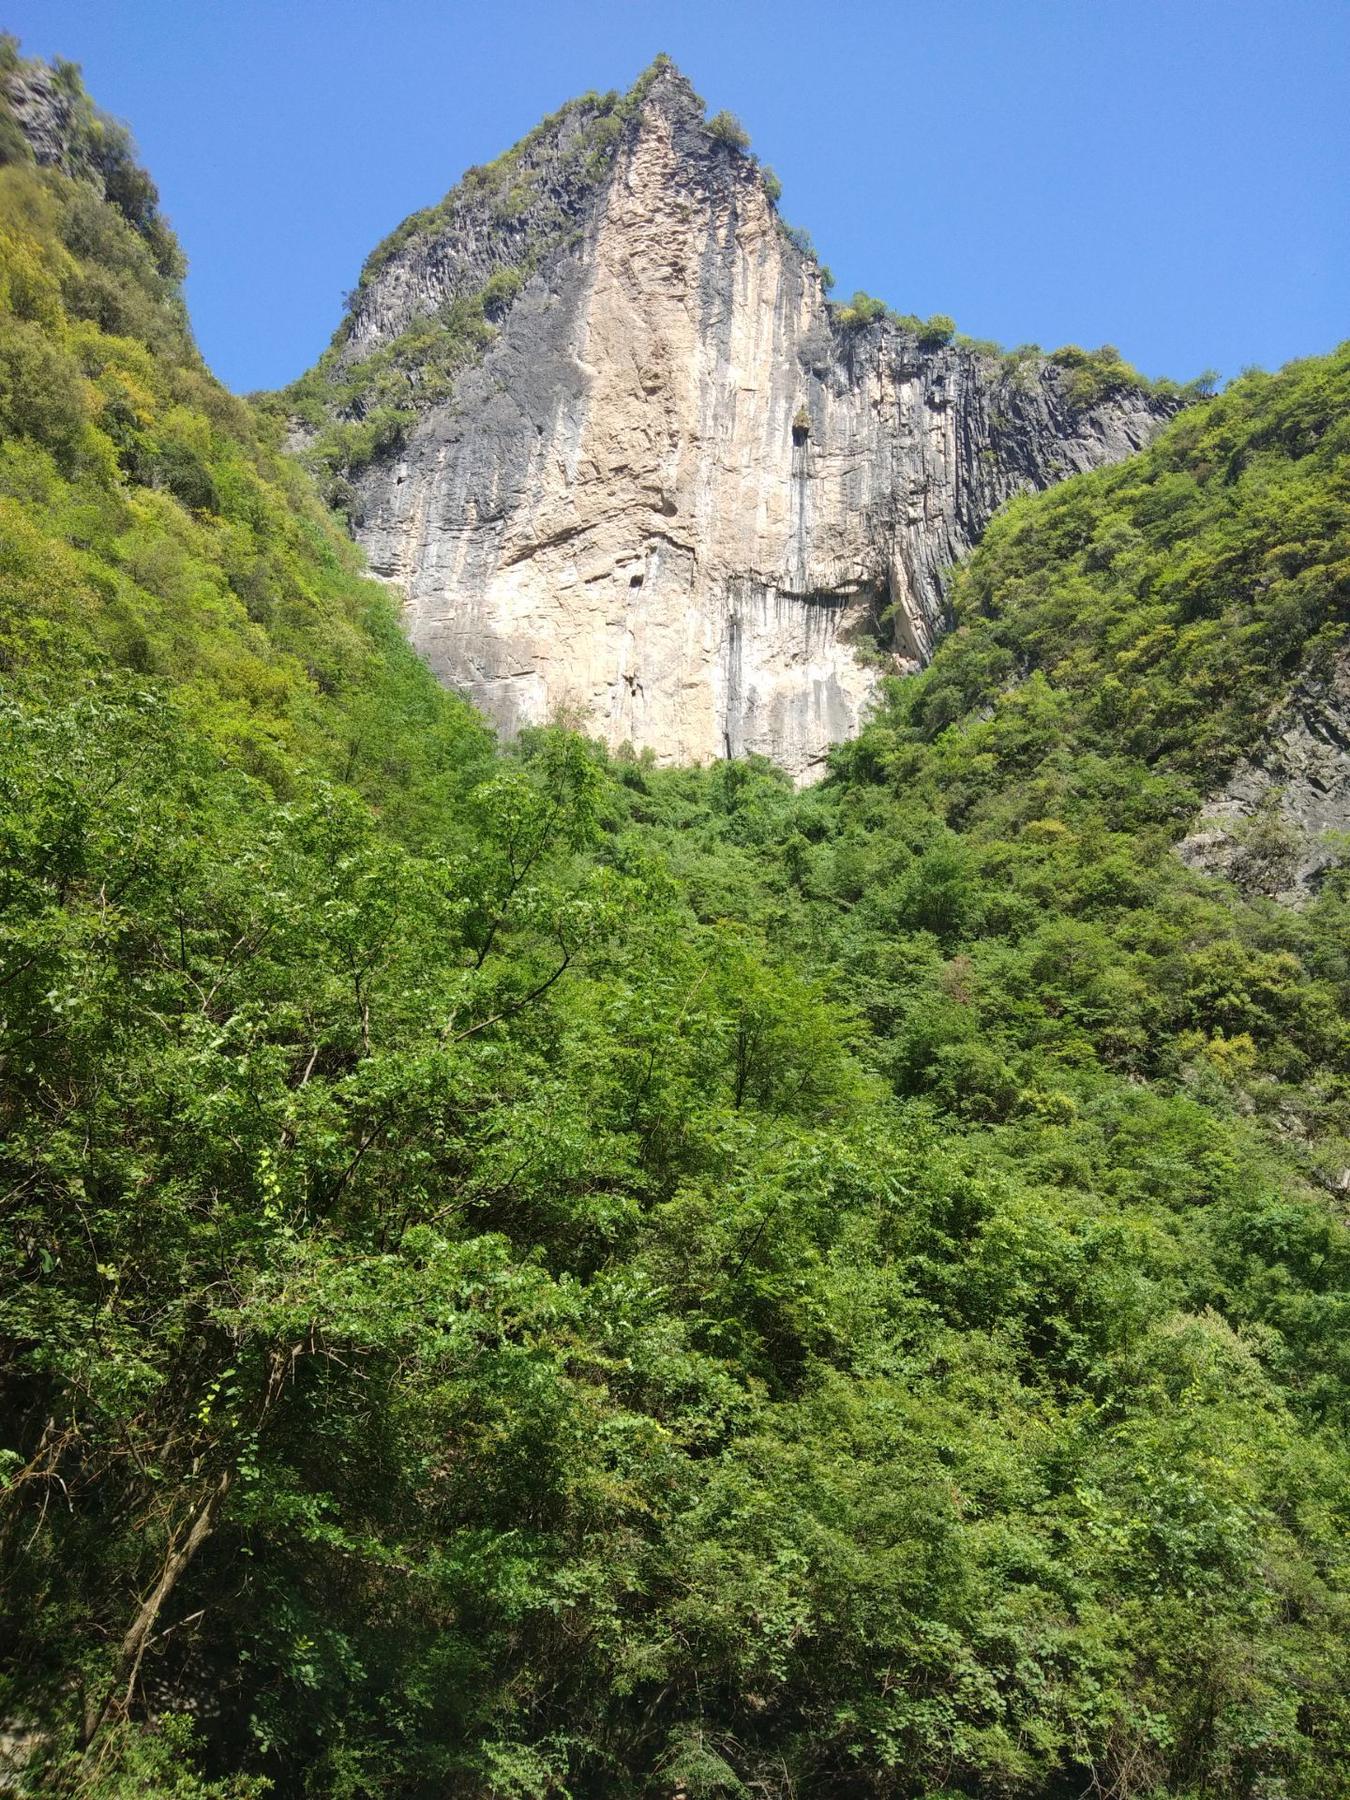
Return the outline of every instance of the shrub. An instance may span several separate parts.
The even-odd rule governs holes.
[[[1066,372],[1065,388],[1071,404],[1077,407],[1090,406],[1111,394],[1128,388],[1147,389],[1150,384],[1123,359],[1118,349],[1108,343],[1091,352],[1073,344],[1064,346],[1050,354],[1050,361]]]
[[[933,314],[923,323],[918,334],[921,345],[932,348],[944,346],[950,343],[955,333],[955,323],[948,315]]]
[[[483,311],[489,316],[496,316],[506,311],[523,288],[523,276],[518,268],[508,267],[496,271],[489,279],[482,291]]]
[[[861,330],[885,318],[887,314],[887,308],[884,302],[860,290],[855,292],[847,306],[840,307],[835,314],[836,323],[845,330]]]
[[[735,149],[742,151],[748,150],[750,143],[749,134],[736,116],[724,108],[718,112],[708,121],[707,128],[710,136],[717,142],[728,145]]]
[[[818,261],[818,255],[810,232],[805,228],[783,223],[782,228],[787,241],[801,254]]]

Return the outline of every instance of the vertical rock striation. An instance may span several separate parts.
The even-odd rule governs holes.
[[[857,732],[880,674],[922,665],[943,625],[943,570],[970,547],[994,510],[1012,494],[1118,459],[1146,445],[1176,404],[1126,386],[1091,407],[1074,407],[1062,368],[923,342],[891,320],[847,329],[825,298],[819,266],[784,231],[754,160],[708,131],[698,99],[677,71],[663,67],[583,159],[572,139],[595,129],[584,106],[526,142],[505,207],[476,205],[472,186],[383,253],[358,290],[335,359],[362,359],[523,259],[529,270],[483,356],[404,432],[401,444],[354,475],[353,522],[375,573],[403,587],[409,634],[439,674],[508,731],[564,712],[615,747],[629,743],[669,762],[762,752],[805,781],[821,770],[829,744]]]

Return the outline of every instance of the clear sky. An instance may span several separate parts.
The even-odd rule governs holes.
[[[1012,343],[1113,343],[1147,372],[1187,378],[1210,366],[1225,376],[1330,348],[1350,331],[1350,0],[838,0],[476,0],[9,0],[1,16],[29,52],[80,61],[95,100],[130,124],[191,260],[189,297],[199,341],[215,371],[237,390],[280,385],[307,368],[328,340],[366,252],[409,211],[438,199],[469,164],[490,160],[570,95],[628,85],[660,49],[671,54],[711,106],[736,111],[784,183],[783,214],[811,231],[844,296],[861,286],[903,311],[951,313],[963,331]]]

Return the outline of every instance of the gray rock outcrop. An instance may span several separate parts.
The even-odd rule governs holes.
[[[375,573],[403,588],[409,635],[444,681],[465,692],[506,731],[564,714],[615,746],[650,748],[663,763],[762,752],[803,781],[821,772],[829,745],[858,731],[881,675],[922,665],[944,623],[943,575],[1009,496],[1121,458],[1147,444],[1177,405],[1125,384],[1093,405],[1075,407],[1063,368],[924,341],[891,319],[860,326],[827,302],[819,263],[785,231],[754,159],[710,131],[690,86],[667,66],[599,137],[584,106],[526,142],[505,204],[476,201],[474,183],[383,250],[355,296],[335,357],[359,361],[511,266],[528,272],[483,357],[459,376],[450,397],[422,412],[397,449],[355,473],[354,528]]]
[[[0,73],[0,95],[39,167],[57,167],[64,173],[78,177],[87,174],[84,160],[75,148],[76,104],[71,91],[60,83],[52,67],[42,62],[17,62],[15,66]]]
[[[1176,847],[1187,864],[1233,878],[1242,887],[1297,906],[1318,890],[1324,872],[1339,859],[1333,836],[1350,834],[1350,646],[1344,643],[1305,669],[1270,722],[1256,751],[1236,764],[1223,788],[1208,801],[1193,832]]]

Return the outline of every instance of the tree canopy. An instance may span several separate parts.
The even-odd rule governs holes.
[[[421,666],[269,420],[213,382],[188,339],[173,271],[87,180],[17,161],[0,171],[0,1670],[0,1771],[20,1789],[99,1797],[712,1795],[1323,1800],[1346,1782],[1346,873],[1299,913],[1184,867],[1170,848],[1297,670],[1341,642],[1345,585],[1345,354],[1245,381],[1181,417],[1143,458],[1010,507],[955,582],[959,628],[806,793],[758,762],[662,771],[550,727],[503,749]]]

